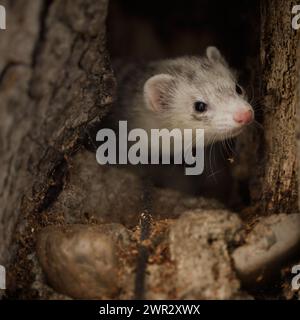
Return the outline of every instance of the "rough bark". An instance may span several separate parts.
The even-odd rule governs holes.
[[[276,0],[261,1],[261,47],[260,51],[261,73],[261,91],[263,110],[263,117],[262,122],[264,129],[261,139],[258,154],[259,163],[255,167],[255,177],[251,188],[253,201],[258,212],[264,214],[278,213],[283,212],[288,213],[297,211],[297,187],[296,146],[296,88],[298,77],[296,66],[296,51],[300,33],[291,28],[292,15],[291,10],[296,1]]]
[[[296,114],[297,112],[296,119],[297,123],[296,127],[297,141],[297,156],[298,176],[298,209],[300,209],[300,161],[300,113],[300,80],[300,75],[299,71],[298,72],[298,76],[299,78],[297,88],[297,101],[298,101],[296,109]],[[297,55],[297,70],[298,70],[300,70],[300,41],[298,42]]]
[[[60,223],[62,216],[48,216],[42,213],[57,197],[66,182],[68,170],[68,160],[82,145],[89,127],[103,116],[111,103],[115,84],[111,71],[105,44],[105,24],[108,0],[72,0],[63,1],[55,0],[36,0],[26,1],[18,0],[3,2],[7,9],[8,22],[7,31],[1,34],[0,45],[1,55],[0,59],[1,143],[0,179],[1,187],[0,200],[1,204],[0,219],[0,263],[7,265],[10,259],[15,267],[10,267],[8,271],[15,286],[25,286],[30,276],[30,262],[28,257],[34,245],[33,232],[42,226],[51,223]],[[14,261],[18,261],[18,265],[23,265],[20,271]]]
[[[105,24],[108,0],[32,0],[28,1],[18,0],[1,2],[7,7],[7,31],[0,33],[0,113],[1,117],[0,134],[0,149],[0,263],[8,266],[10,297],[35,297],[31,285],[33,281],[32,257],[34,256],[36,232],[48,224],[66,224],[63,205],[71,211],[78,209],[68,201],[68,192],[74,181],[69,175],[76,174],[76,156],[86,143],[86,132],[102,119],[112,102],[115,84],[105,46]],[[291,13],[292,1],[276,0],[261,1],[261,66],[261,88],[265,107],[262,121],[264,128],[257,157],[261,162],[255,164],[252,191],[252,199],[261,213],[290,212],[297,210],[295,113],[296,99],[296,49],[298,34],[291,29]],[[76,192],[73,196],[91,192],[89,185],[93,180],[82,185],[78,183]],[[86,166],[88,158],[82,153],[80,158]],[[94,188],[94,196],[100,189]]]
[[[0,100],[1,136],[0,187],[1,192],[0,197],[0,263],[4,265],[8,257],[8,250],[11,238],[16,221],[20,214],[20,203],[25,190],[31,182],[31,177],[27,172],[28,156],[32,144],[28,142],[28,133],[32,126],[34,107],[28,94],[29,82],[32,76],[33,53],[39,37],[39,16],[42,9],[42,1],[32,1],[26,2],[18,1],[13,4],[9,1],[4,1],[3,4],[7,11],[7,30],[1,32],[0,43]]]

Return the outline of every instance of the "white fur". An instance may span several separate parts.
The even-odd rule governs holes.
[[[207,47],[207,57],[186,57],[155,62],[149,65],[149,71],[145,71],[142,78],[136,83],[137,89],[141,84],[141,91],[133,95],[128,92],[126,97],[118,97],[123,100],[122,119],[128,120],[129,127],[149,130],[153,128],[182,129],[197,128],[205,130],[205,144],[235,136],[241,132],[244,126],[234,121],[233,117],[236,112],[253,110],[244,95],[238,95],[236,91],[237,80],[218,49],[214,47]],[[209,106],[205,113],[197,113],[194,109],[194,104],[197,100],[204,102]],[[134,86],[134,74],[131,81],[127,86]]]

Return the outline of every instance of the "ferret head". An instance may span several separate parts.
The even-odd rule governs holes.
[[[245,92],[237,82],[236,78],[218,49],[214,47],[207,47],[205,58],[187,57],[165,61],[163,67],[163,73],[155,75],[148,79],[144,86],[144,97],[147,107],[156,114],[160,121],[165,122],[166,128],[195,129],[204,129],[206,142],[216,141],[221,140],[238,135],[243,129],[253,121],[254,117],[254,113],[253,109],[246,99]]]

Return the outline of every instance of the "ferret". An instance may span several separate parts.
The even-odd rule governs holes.
[[[113,118],[120,120],[128,120],[128,129],[141,128],[146,130],[166,128],[170,130],[177,128],[182,129],[204,129],[205,141],[206,146],[213,142],[219,141],[237,136],[242,130],[254,120],[254,112],[252,107],[248,102],[245,92],[238,83],[235,74],[229,67],[225,59],[216,47],[207,47],[205,57],[188,56],[151,62],[143,65],[131,65],[125,70],[116,73],[118,88],[116,107],[113,112]]]
[[[209,157],[211,157],[211,146],[216,142],[235,137],[254,120],[254,110],[247,100],[244,89],[238,84],[236,75],[230,68],[224,57],[216,47],[207,47],[205,56],[187,56],[165,60],[161,60],[143,64],[120,65],[115,68],[115,72],[118,84],[117,99],[111,113],[109,122],[116,124],[121,120],[127,120],[129,129],[141,128],[145,130],[158,129],[204,129],[204,143],[208,150]],[[226,199],[230,192],[228,185],[224,186],[215,183],[216,178],[211,179],[214,170],[211,163],[218,161],[218,176],[220,180],[229,182],[231,178],[228,170],[219,167],[226,167],[227,163],[220,163],[221,159],[218,155],[219,150],[215,148],[216,161],[206,160],[205,172],[202,176],[189,177],[184,175],[182,169],[175,166],[144,166],[141,171],[143,175],[150,176],[156,186],[175,188],[193,194],[206,194],[210,196],[219,193],[222,199]],[[216,191],[219,187],[223,190]]]

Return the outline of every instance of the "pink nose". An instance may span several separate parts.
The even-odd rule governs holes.
[[[238,123],[242,124],[246,124],[250,123],[253,119],[253,112],[250,110],[246,111],[240,111],[235,113],[233,117],[234,120]]]

